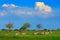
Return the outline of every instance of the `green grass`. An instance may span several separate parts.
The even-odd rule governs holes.
[[[3,31],[0,31],[0,40],[60,40],[60,31],[55,31],[57,30],[53,31],[53,34],[45,35],[33,35],[33,32],[35,31],[24,31],[28,34],[23,36],[24,35],[21,35],[15,36],[15,32],[13,31],[12,31],[6,34],[10,34],[8,35],[4,35],[7,33]],[[40,30],[39,32],[41,32]]]
[[[1,35],[0,40],[60,40],[60,36],[44,36],[40,35],[42,36],[37,35],[35,36],[31,35],[27,36],[26,35],[24,36],[20,35],[22,36],[2,36]]]

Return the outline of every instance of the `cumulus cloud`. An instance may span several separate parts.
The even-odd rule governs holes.
[[[44,4],[44,2],[36,2],[36,7],[37,9],[42,10],[46,12],[51,12],[51,10],[52,10],[50,6]]]
[[[45,2],[36,2],[36,4],[35,8],[38,12],[40,15],[40,16],[45,17],[47,17],[52,16],[51,11],[52,13],[52,8],[44,3]]]
[[[6,8],[6,9],[4,9],[5,10],[5,12],[1,12],[0,15],[4,16],[3,15],[7,15],[7,14],[10,15],[11,14],[11,15],[17,15],[17,16],[20,15],[20,16],[40,16],[40,17],[48,17],[52,15],[51,13],[52,12],[52,8],[49,6],[44,4],[44,2],[36,2],[36,5],[35,8],[29,8],[29,7],[21,7],[21,6],[17,6],[15,4],[4,4],[2,5],[2,8]],[[36,9],[35,8],[36,8]],[[3,10],[2,10],[3,11]],[[5,14],[6,13],[6,14]]]

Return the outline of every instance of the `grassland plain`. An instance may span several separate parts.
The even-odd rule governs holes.
[[[55,31],[57,30],[53,31],[52,32],[54,33],[47,35],[34,35],[30,33],[33,33],[33,31],[26,31],[27,34],[25,35],[19,35],[15,36],[15,32],[13,31],[12,31],[8,33],[4,31],[0,31],[0,40],[60,40],[60,31]],[[4,34],[9,34],[7,35]]]

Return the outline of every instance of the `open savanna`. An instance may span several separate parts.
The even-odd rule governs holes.
[[[0,40],[60,40],[60,30],[54,30],[53,29],[52,34],[44,35],[46,34],[43,35],[39,34],[43,31],[42,30],[37,32],[40,32],[36,35],[34,35],[34,31],[30,30],[31,31],[23,31],[27,34],[23,35],[21,34],[22,32],[20,30],[18,35],[17,36],[15,31],[0,31]]]

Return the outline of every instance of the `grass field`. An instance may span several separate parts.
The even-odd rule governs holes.
[[[33,32],[35,31],[26,31],[27,34],[25,35],[21,35],[21,34],[16,36],[14,31],[9,32],[9,33],[4,31],[0,31],[0,40],[60,40],[60,31],[55,31],[57,30],[53,31],[52,32],[54,33],[47,35],[33,35]],[[9,34],[7,35],[4,34]],[[39,32],[41,32],[40,30]]]

